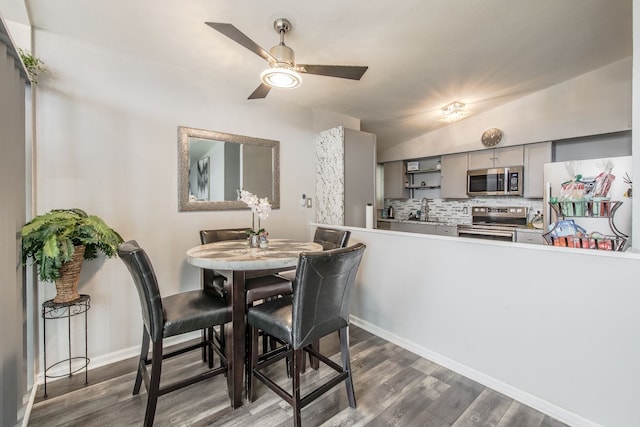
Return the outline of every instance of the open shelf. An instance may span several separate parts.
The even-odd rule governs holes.
[[[618,251],[624,250],[628,236],[618,230],[614,223],[615,212],[622,205],[622,201],[598,200],[585,200],[583,201],[562,201],[549,203],[556,216],[556,222],[554,228],[543,234],[543,236],[548,245],[564,247]],[[591,235],[554,236],[558,222],[566,218],[598,218],[607,219],[609,227],[614,234],[595,237]]]
[[[440,188],[440,185],[436,185],[438,186],[413,186],[405,187],[412,190],[429,189],[435,189]]]
[[[427,169],[422,169],[416,170],[406,171],[407,174],[428,173],[436,172],[440,172],[441,170],[437,168],[431,168]]]
[[[584,217],[607,218],[612,217],[615,211],[623,202],[606,200],[590,200],[588,201],[563,201],[550,203],[550,205],[558,217]]]

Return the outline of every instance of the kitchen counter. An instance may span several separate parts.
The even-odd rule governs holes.
[[[425,234],[457,236],[457,224],[452,222],[445,222],[432,219],[426,221],[422,221],[413,219],[401,219],[379,218],[378,221],[378,229],[383,229],[392,231],[407,232]]]
[[[378,222],[399,223],[413,224],[430,225],[438,225],[457,226],[458,224],[457,222],[449,221],[443,221],[436,219],[431,219],[424,221],[413,219],[408,219],[386,218],[378,218],[377,220]]]
[[[378,229],[393,231],[438,235],[458,236],[458,225],[464,225],[463,223],[459,223],[452,221],[441,221],[436,218],[432,218],[426,221],[411,219],[378,218]],[[538,244],[542,245],[545,244],[544,239],[542,236],[544,230],[524,227],[516,229],[514,241],[521,243]]]
[[[411,220],[407,219],[383,218],[378,218],[377,220],[378,222],[399,223],[415,224],[428,225],[443,225],[452,226],[463,225],[467,223],[462,223],[451,221],[430,220],[424,221],[412,219]],[[541,229],[531,228],[524,226],[517,228],[518,232],[525,233],[529,233],[542,234],[545,232]]]

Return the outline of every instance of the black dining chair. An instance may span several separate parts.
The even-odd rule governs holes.
[[[255,301],[288,295],[293,292],[293,287],[292,283],[295,277],[296,269],[285,271],[270,275],[248,279],[246,286],[246,298],[248,307],[252,306]],[[323,250],[327,250],[347,247],[351,232],[347,230],[340,230],[322,227],[317,227],[315,231],[313,241],[322,245]],[[318,369],[319,365],[318,361],[309,355],[310,364],[313,369]],[[263,340],[263,351],[267,352],[267,340]],[[316,350],[319,351],[319,340],[313,343]],[[275,340],[271,339],[271,348],[275,347]],[[303,361],[303,373],[306,365]]]
[[[258,300],[286,293],[291,293],[290,282],[280,277],[274,277],[270,274],[265,275],[258,271],[249,273],[245,285],[247,297],[247,304],[251,304]],[[200,230],[200,236],[202,244],[210,243],[227,240],[238,240],[247,239],[246,228],[233,228],[229,229]],[[213,291],[226,298],[229,287],[225,277],[212,270],[207,269],[203,269],[203,288]]]
[[[317,227],[314,233],[313,241],[322,245],[323,250],[328,250],[347,247],[350,238],[351,232],[347,230],[341,230],[323,227]],[[293,282],[296,270],[292,270],[278,273],[279,276]],[[318,369],[320,363],[309,353],[309,358],[310,364],[313,369]],[[316,351],[319,351],[319,340],[317,340],[312,344]],[[305,363],[303,360],[303,373],[305,368]]]
[[[327,250],[347,247],[350,238],[351,232],[347,230],[340,230],[322,227],[317,227],[314,233],[313,241],[322,245],[323,250]],[[279,271],[278,275],[292,281],[294,280],[296,269],[280,272]]]
[[[317,227],[314,234],[314,242],[319,243],[323,246],[323,250],[326,250],[346,247],[348,244],[351,232],[347,230],[340,230],[321,227]]]
[[[231,240],[246,240],[247,236],[246,232],[247,228],[230,228],[226,229],[218,229],[200,230],[200,239],[202,244]],[[205,290],[214,292],[225,299],[228,292],[228,286],[226,283],[226,277],[210,269],[202,269],[202,286]]]
[[[163,354],[163,342],[166,338],[225,324],[231,321],[231,314],[226,302],[219,296],[203,290],[188,291],[165,297],[161,297],[157,280],[151,261],[146,253],[134,239],[121,244],[118,249],[118,254],[130,272],[140,299],[144,326],[142,344],[133,392],[134,396],[139,393],[143,378],[148,392],[144,427],[153,426],[158,397],[165,394],[217,375],[227,373],[228,367],[225,354],[211,339],[191,345]],[[160,387],[160,380],[163,360],[194,350],[198,350],[202,347],[207,349],[209,356],[209,369],[191,377]],[[222,365],[214,369],[212,364],[214,351],[219,354]],[[149,344],[152,343],[151,357],[149,357]],[[151,365],[151,376],[147,370],[147,365]]]
[[[247,228],[226,228],[224,229],[212,229],[200,230],[199,235],[202,244],[213,243],[213,242],[233,240],[247,240]],[[228,295],[229,287],[225,276],[220,274],[213,270],[209,269],[202,269],[202,289],[208,292],[211,292],[218,295],[226,300]],[[209,339],[217,340],[220,347],[224,349],[225,344],[224,325],[220,325],[220,329],[219,333],[213,329],[206,329],[202,331],[202,338],[203,342]],[[207,361],[207,352],[203,347],[202,358],[203,361]]]
[[[245,283],[245,295],[246,303],[249,307],[257,301],[266,299],[280,295],[291,294],[291,284],[290,280],[271,274],[262,274],[258,271],[249,273]],[[246,233],[247,228],[229,228],[225,229],[217,229],[201,230],[200,235],[201,243],[204,244],[221,241],[236,240],[246,240],[248,236]],[[229,291],[229,285],[225,276],[221,275],[213,270],[203,269],[202,279],[203,281],[203,289],[216,293],[226,299]],[[209,331],[224,349],[224,325],[221,325],[219,334],[215,331]],[[203,330],[203,340],[206,340],[207,330]],[[206,360],[207,356],[203,351],[203,360]],[[264,343],[265,352],[267,348],[267,340]],[[276,343],[272,341],[274,347]]]
[[[309,252],[300,254],[293,286],[293,294],[282,298],[277,298],[249,308],[247,315],[247,320],[250,330],[250,368],[248,390],[249,401],[254,401],[256,395],[255,378],[260,380],[294,408],[294,426],[301,426],[301,409],[335,386],[344,381],[346,386],[349,405],[355,409],[356,403],[349,353],[349,312],[353,287],[360,262],[366,246],[362,242],[351,247],[335,249],[322,252]],[[321,385],[302,395],[300,376],[305,351],[336,371],[338,375],[334,375]],[[275,382],[263,370],[284,358],[292,358],[292,392],[290,393]],[[321,354],[312,347],[313,342],[335,331],[339,332],[342,366]],[[258,354],[258,338],[259,330],[284,342],[285,346],[262,355]]]

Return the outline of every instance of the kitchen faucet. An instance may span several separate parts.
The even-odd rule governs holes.
[[[421,210],[420,220],[427,220],[428,216],[428,210],[429,210],[428,206],[428,202],[427,198],[423,198],[421,202]]]

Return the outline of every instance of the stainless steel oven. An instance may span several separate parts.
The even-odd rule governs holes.
[[[523,193],[523,166],[511,166],[513,167],[490,168],[486,169],[470,170],[467,173],[467,191],[468,195],[475,196],[489,195],[494,196],[521,196]]]
[[[458,236],[461,237],[489,240],[510,241],[515,241],[515,227],[485,227],[469,225],[460,225],[458,228]]]
[[[516,241],[516,228],[526,226],[527,216],[527,208],[522,206],[504,207],[476,206],[472,208],[472,224],[464,225],[459,225],[457,231],[459,237],[489,240],[510,241]]]

